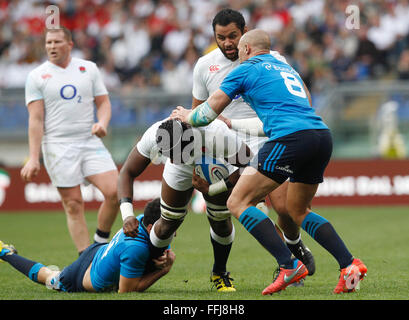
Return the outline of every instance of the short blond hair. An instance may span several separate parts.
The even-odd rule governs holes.
[[[45,32],[45,37],[46,39],[47,33],[55,32],[59,32],[62,31],[64,34],[64,38],[69,42],[73,41],[72,40],[72,34],[70,30],[63,26],[58,27],[60,28],[46,29]]]

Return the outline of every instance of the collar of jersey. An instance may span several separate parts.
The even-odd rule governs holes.
[[[144,215],[142,214],[137,217],[137,218],[140,223],[139,226],[144,232],[147,237],[149,238],[149,234],[147,230],[145,224],[144,226],[143,219]]]

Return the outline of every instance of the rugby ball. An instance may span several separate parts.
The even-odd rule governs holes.
[[[222,163],[214,158],[203,155],[203,156],[195,161],[195,173],[201,177],[201,178],[206,180],[210,184],[212,184],[228,177],[229,175],[229,171],[227,167]]]

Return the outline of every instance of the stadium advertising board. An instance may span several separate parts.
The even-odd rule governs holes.
[[[316,197],[312,205],[409,205],[409,160],[338,160],[336,161],[331,161],[326,170],[325,174],[324,181],[319,187]]]
[[[59,194],[56,188],[52,185],[44,167],[42,167],[37,177],[31,182],[26,183],[21,180],[20,173],[21,168],[2,168],[0,179],[1,184],[0,191],[0,213],[5,211],[24,210],[62,210],[62,206]],[[135,208],[143,208],[146,203],[152,199],[160,195],[162,173],[163,169],[163,165],[149,165],[146,169],[134,183],[134,200]],[[86,209],[98,209],[103,199],[103,197],[99,190],[92,185],[82,185],[81,187]]]
[[[333,160],[326,169],[324,182],[320,186],[312,205],[409,205],[409,160]],[[2,168],[0,172],[0,212],[19,210],[61,210],[62,208],[59,195],[55,187],[51,184],[44,167],[34,182],[24,183],[20,177],[20,168]],[[134,183],[134,204],[137,209],[143,208],[146,202],[160,195],[163,165],[150,165]],[[97,209],[102,201],[102,194],[92,185],[87,186],[83,185],[82,190],[87,209]]]

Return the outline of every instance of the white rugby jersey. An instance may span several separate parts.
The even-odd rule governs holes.
[[[238,153],[244,142],[228,128],[226,124],[217,119],[207,126],[194,128],[193,129],[200,133],[201,139],[201,145],[197,145],[195,140],[195,151],[198,150],[198,154],[194,153],[193,158],[200,158],[203,153],[214,158],[224,161],[225,158],[231,157]],[[136,147],[140,154],[149,159],[155,164],[164,163],[167,159],[161,155],[156,140],[156,135],[158,128],[162,122],[168,120],[166,119],[154,123],[151,127],[146,130],[141,139],[137,144]]]
[[[232,61],[225,57],[220,49],[217,48],[198,59],[193,72],[193,86],[192,93],[194,98],[198,100],[205,100],[214,92],[219,88],[223,80],[231,70],[240,64],[239,59]],[[239,96],[234,98],[230,104],[226,107],[222,113],[222,115],[230,119],[241,119],[257,117],[255,111]],[[280,60],[286,62],[285,58],[276,51],[271,51],[270,53]]]
[[[91,136],[91,129],[94,122],[94,97],[108,94],[99,71],[95,63],[85,60],[73,57],[66,68],[62,68],[48,61],[31,71],[27,77],[25,89],[25,99],[26,105],[35,100],[44,100],[45,115],[44,122],[44,131],[43,142],[62,142],[82,139]]]

